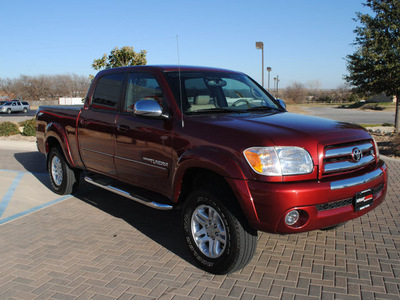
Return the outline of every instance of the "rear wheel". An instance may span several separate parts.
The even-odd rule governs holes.
[[[248,224],[237,205],[230,204],[229,207],[235,207],[228,210],[226,203],[227,203],[226,194],[212,189],[212,188],[195,190],[188,198],[183,209],[183,224],[186,242],[191,253],[202,269],[214,274],[226,274],[234,272],[241,269],[249,263],[253,256],[257,245],[257,231],[251,228]]]
[[[26,108],[25,109],[24,107],[23,112],[25,115],[28,111],[28,109]]]
[[[58,194],[63,195],[69,194],[73,192],[77,189],[79,182],[79,172],[70,168],[65,159],[63,153],[56,147],[51,149],[49,154],[48,161],[48,167],[50,180],[53,191]]]

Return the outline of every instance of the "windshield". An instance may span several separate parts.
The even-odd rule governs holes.
[[[180,72],[180,79],[178,72],[166,73],[172,86],[178,105],[182,98],[182,109],[185,114],[191,114],[209,112],[221,112],[232,111],[237,112],[255,110],[281,109],[273,99],[273,97],[266,93],[253,82],[250,78],[243,74],[231,73],[207,72]],[[181,88],[178,87],[181,82]],[[182,91],[182,97],[179,96]]]

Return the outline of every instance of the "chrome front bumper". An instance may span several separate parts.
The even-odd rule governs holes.
[[[336,190],[355,186],[367,183],[372,181],[384,175],[384,171],[380,168],[378,168],[378,169],[366,174],[352,178],[345,179],[331,182],[330,185],[331,190]],[[386,170],[386,166],[384,163],[382,167],[382,168]]]

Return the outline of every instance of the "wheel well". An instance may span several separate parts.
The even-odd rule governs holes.
[[[182,204],[190,193],[196,189],[208,186],[213,186],[217,187],[234,198],[238,202],[231,188],[224,178],[220,175],[216,173],[209,170],[198,168],[193,168],[188,170],[187,170],[183,177],[182,182],[180,195],[178,203]]]
[[[51,149],[55,147],[60,149],[62,155],[63,153],[59,142],[56,138],[52,137],[49,137],[46,141],[46,158],[47,162],[46,165],[48,170],[48,164],[49,154],[51,150]]]
[[[60,144],[57,139],[53,137],[49,137],[46,142],[46,150],[48,154],[53,147],[57,147],[60,148]]]
[[[230,211],[242,224],[244,226],[250,230],[255,234],[256,230],[248,227],[249,224],[244,212],[238,199],[230,186],[224,177],[210,170],[198,168],[194,168],[186,171],[182,181],[181,190],[177,208],[182,208],[184,205],[186,200],[190,193],[197,189],[206,188],[214,192]]]

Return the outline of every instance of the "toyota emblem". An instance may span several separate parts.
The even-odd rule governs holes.
[[[354,148],[352,151],[352,158],[354,162],[359,162],[361,160],[362,156],[362,151],[358,148]]]

